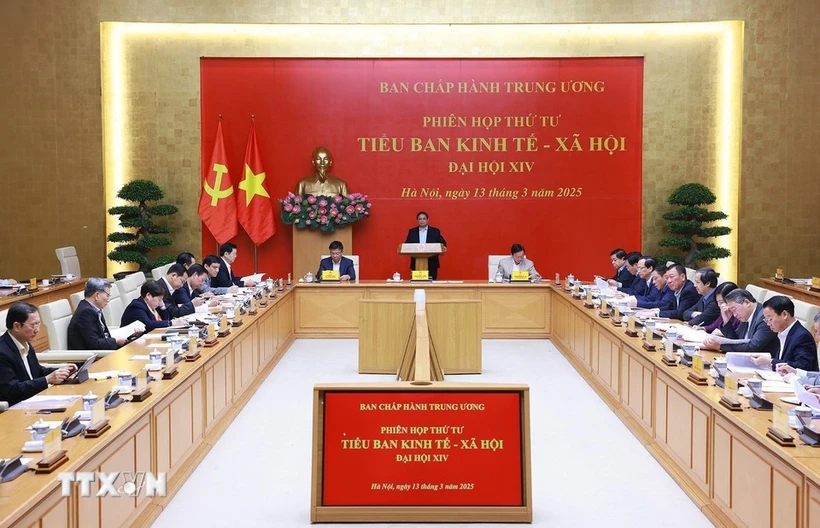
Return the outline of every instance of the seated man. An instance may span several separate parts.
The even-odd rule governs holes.
[[[226,243],[221,245],[219,249],[220,255],[220,266],[218,274],[211,279],[211,287],[228,288],[232,286],[240,286],[252,287],[256,285],[253,281],[249,281],[243,284],[242,279],[234,275],[231,266],[238,256],[236,244],[230,243]]]
[[[723,352],[768,352],[773,357],[778,353],[780,344],[775,333],[769,328],[764,319],[762,308],[747,290],[738,288],[723,296],[728,310],[742,322],[735,328],[729,323],[724,324],[719,328],[721,336],[712,335],[704,340],[704,346],[711,348],[718,348]]]
[[[636,274],[630,287],[619,287],[618,291],[626,295],[631,295],[637,297],[645,296],[649,294],[653,286],[651,277],[656,265],[655,258],[644,256],[638,260],[636,267]]]
[[[666,275],[667,285],[674,293],[674,302],[672,306],[665,308],[661,307],[658,311],[659,317],[682,320],[684,312],[696,304],[700,298],[692,282],[686,278],[686,268],[679,264],[667,269]]]
[[[195,312],[194,302],[190,301],[184,304],[177,304],[173,297],[174,292],[181,288],[187,279],[187,274],[183,266],[179,264],[173,264],[169,268],[165,276],[156,282],[164,288],[165,292],[163,300],[165,310],[167,310],[170,318],[184,317]],[[201,298],[197,304],[203,304]]]
[[[212,297],[215,295],[223,295],[227,293],[234,293],[238,291],[238,286],[232,284],[230,287],[214,287],[210,282],[218,275],[222,260],[215,255],[207,255],[203,261],[203,265],[208,274],[199,289],[202,293],[202,296],[206,298]]]
[[[652,272],[653,287],[651,293],[645,296],[633,298],[629,300],[629,306],[647,310],[653,310],[652,314],[644,312],[640,315],[653,316],[657,315],[655,310],[662,308],[667,309],[673,306],[675,302],[674,293],[667,284],[666,279],[666,267],[662,265],[657,265]]]
[[[612,265],[615,270],[615,274],[611,280],[624,284],[631,284],[633,276],[629,272],[626,267],[626,259],[627,255],[626,251],[620,248],[617,248],[610,253],[610,257]]]
[[[41,366],[30,343],[39,332],[40,318],[37,308],[29,303],[16,302],[9,308],[6,319],[7,330],[0,338],[0,400],[8,401],[9,405],[14,405],[37,394],[52,385],[60,384],[77,368],[73,365],[59,368],[49,368]]]
[[[329,246],[330,256],[325,258],[321,259],[319,267],[316,274],[317,283],[322,281],[322,271],[334,271],[339,272],[339,281],[352,281],[356,278],[354,265],[352,260],[343,256],[343,244],[339,241],[332,241]]]
[[[164,287],[155,281],[143,283],[140,292],[140,297],[133,299],[129,305],[124,310],[121,321],[121,326],[126,326],[135,321],[141,321],[145,326],[147,331],[170,326],[183,326],[189,323],[183,318],[172,319],[163,304],[163,298],[166,292]]]
[[[625,268],[629,275],[625,274],[618,280],[610,279],[609,278],[608,283],[611,287],[619,289],[631,287],[633,282],[637,279],[637,267],[642,255],[638,252],[631,252],[625,256]]]
[[[89,278],[85,285],[84,298],[77,307],[72,317],[67,330],[68,344],[68,350],[114,350],[125,344],[126,338],[111,338],[102,310],[109,303],[111,286],[107,280],[100,278]]]
[[[794,368],[809,371],[818,371],[817,353],[814,340],[810,333],[794,316],[794,303],[788,297],[781,295],[775,295],[763,303],[763,318],[771,331],[777,334],[778,353],[767,356],[752,356],[753,361],[757,366],[776,368],[778,364],[785,363]]]
[[[694,286],[701,298],[691,309],[686,310],[683,314],[683,320],[688,322],[692,326],[708,324],[712,323],[720,314],[720,309],[717,302],[717,297],[715,293],[718,281],[717,273],[711,267],[702,267],[696,273],[693,282]]]
[[[528,272],[530,282],[541,282],[541,277],[534,267],[534,263],[525,257],[525,248],[520,244],[516,243],[511,246],[511,256],[504,258],[499,261],[497,274],[501,274],[504,282],[511,282],[512,271],[524,271]]]
[[[202,305],[204,301],[200,289],[208,274],[205,268],[201,265],[197,264],[193,264],[187,271],[187,280],[172,295],[174,303],[180,306],[186,306],[190,304],[195,307]]]
[[[196,264],[196,260],[193,254],[189,252],[182,252],[177,256],[176,263],[182,265],[186,270],[190,268],[190,266]]]

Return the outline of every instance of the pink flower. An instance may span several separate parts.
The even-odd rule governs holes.
[[[316,197],[313,195],[309,195],[307,198],[308,203],[313,204],[317,203],[316,202]]]
[[[293,210],[293,206],[290,204],[286,204],[284,207],[285,211],[290,212]]]
[[[331,217],[335,217],[338,215],[338,211],[335,209],[331,209],[329,213],[329,214]]]
[[[349,214],[353,214],[355,210],[353,206],[352,205],[348,205],[345,209],[345,211]]]
[[[340,195],[336,195],[334,198],[334,202],[336,203],[340,203],[342,201],[343,197]]]
[[[340,217],[336,217],[335,219],[335,223],[339,224],[341,222],[341,218]]]
[[[306,223],[306,225],[311,225],[311,220],[307,220]]]
[[[327,200],[323,198],[319,201],[319,205],[322,207],[326,207],[328,204]]]
[[[298,202],[302,202],[303,200],[304,199],[302,195],[294,195],[295,201]]]
[[[327,209],[324,207],[320,207],[318,211],[319,213],[319,214],[323,215],[327,214]]]
[[[325,224],[327,223],[328,219],[328,217],[326,216],[321,216],[320,221],[320,223]]]
[[[369,216],[369,212],[367,211],[366,210],[363,214],[366,216]]]
[[[364,206],[363,208],[362,204],[358,204],[355,206],[355,210],[360,213],[364,210]]]
[[[369,201],[367,204],[367,208],[371,208],[372,206],[372,205]]]
[[[311,219],[315,219],[316,217],[316,216],[315,212],[311,211],[310,211],[308,215],[309,218]]]
[[[292,208],[292,212],[295,214],[296,214],[300,213],[301,209],[302,208],[298,205],[297,205]]]

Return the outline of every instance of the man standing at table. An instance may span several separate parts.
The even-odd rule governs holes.
[[[34,339],[39,331],[41,322],[37,307],[23,302],[16,302],[9,308],[6,319],[7,330],[0,338],[0,400],[8,401],[9,405],[14,405],[35,395],[53,385],[60,384],[77,368],[73,365],[57,368],[48,368],[40,365],[30,341]]]
[[[530,282],[541,282],[541,277],[534,267],[534,263],[525,257],[525,250],[522,244],[515,243],[511,247],[511,256],[500,260],[498,266],[497,273],[500,273],[504,282],[511,282],[512,271],[527,271]]]
[[[439,229],[428,225],[429,216],[426,212],[422,211],[417,214],[418,227],[410,229],[406,238],[405,243],[416,244],[431,244],[438,243],[442,245],[444,253],[447,251],[447,244]],[[438,268],[440,267],[439,256],[435,255],[428,259],[429,274],[431,279],[436,281]],[[416,259],[411,257],[411,270],[416,270]]]

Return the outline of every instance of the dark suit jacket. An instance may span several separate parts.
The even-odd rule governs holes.
[[[635,276],[630,273],[625,265],[617,271],[613,277],[614,280],[621,282],[624,287],[629,287],[632,283]]]
[[[736,344],[725,344],[720,347],[721,351],[726,352],[767,352],[771,354],[774,359],[779,350],[779,341],[776,334],[772,331],[764,321],[762,305],[760,303],[756,303],[755,311],[749,322],[742,322],[735,328],[729,323],[723,324],[720,328],[722,334],[726,337],[732,339],[744,339],[747,329],[751,328],[748,342]]]
[[[785,363],[797,369],[802,369],[808,371],[818,371],[817,349],[813,338],[810,332],[797,320],[788,333],[782,350],[779,355],[773,355],[772,365],[772,369],[775,369],[777,363]],[[779,344],[779,338],[774,340]]]
[[[45,377],[56,369],[41,366],[30,343],[28,345],[29,349],[27,359],[32,378],[30,380],[23,363],[22,358],[10,335],[6,332],[0,338],[0,400],[8,401],[9,405],[14,405],[48,388],[48,384]]]
[[[243,285],[241,278],[234,276],[232,270],[230,271],[222,258],[220,258],[220,266],[219,271],[216,277],[211,278],[210,285],[213,288],[224,287],[228,288],[234,285],[242,287]]]
[[[355,280],[355,270],[352,259],[342,256],[340,262],[339,275],[341,276],[349,274],[350,280]],[[317,282],[321,282],[322,271],[327,270],[333,271],[333,263],[331,257],[322,258],[316,275]]]
[[[84,299],[79,304],[71,319],[68,328],[68,350],[114,350],[118,348],[116,340],[111,336],[104,318],[91,303]],[[102,318],[102,325],[99,323]]]
[[[636,275],[633,280],[631,285],[629,287],[625,286],[618,288],[618,290],[628,295],[632,295],[637,298],[647,295],[651,289],[658,291],[652,284],[647,285],[647,281]]]
[[[187,281],[180,288],[174,291],[172,297],[175,303],[179,305],[185,305],[190,304],[193,306],[191,300],[201,295],[200,289],[194,289],[192,292]]]
[[[671,309],[661,309],[659,313],[659,317],[669,317],[667,318],[682,320],[685,312],[697,303],[701,297],[691,281],[686,280],[679,296],[675,301]]]
[[[655,294],[637,299],[637,307],[647,309],[658,308],[662,310],[667,310],[675,307],[675,301],[674,292],[666,285],[662,290],[658,290],[653,284],[651,291]]]
[[[715,321],[716,317],[720,317],[720,309],[717,303],[716,295],[714,291],[707,297],[703,297],[691,308],[683,313],[683,320],[687,321],[692,325],[698,325],[709,324]],[[700,312],[699,316],[693,316],[693,312]]]
[[[428,225],[428,229],[426,239],[426,243],[439,243],[446,247],[447,244],[439,229]],[[405,242],[406,243],[420,243],[419,234],[419,227],[409,229]],[[428,266],[432,276],[434,275],[436,270],[440,267],[439,256],[437,255],[428,259]],[[415,270],[415,259],[411,257],[411,270]]]
[[[146,332],[159,328],[167,327],[171,325],[167,310],[163,311],[158,311],[162,319],[158,321],[155,319],[151,311],[145,302],[141,297],[136,297],[125,309],[121,321],[121,326],[126,326],[135,321],[140,321],[146,326]]]
[[[180,305],[174,300],[173,294],[168,283],[162,278],[156,282],[161,285],[165,291],[164,293],[163,300],[165,307],[165,311],[168,312],[168,318],[171,319],[185,316],[195,312],[195,308],[190,299],[187,303]],[[187,283],[182,287],[187,289]]]

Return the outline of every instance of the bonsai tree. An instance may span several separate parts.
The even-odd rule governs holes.
[[[667,201],[678,208],[663,215],[663,219],[667,221],[667,226],[672,236],[659,240],[659,246],[674,248],[686,252],[685,256],[665,255],[659,257],[661,262],[669,260],[679,263],[691,268],[696,268],[698,262],[730,257],[729,249],[717,246],[713,243],[705,240],[726,235],[732,231],[728,226],[705,226],[703,225],[725,219],[729,216],[722,211],[711,211],[702,206],[714,204],[717,198],[706,186],[696,183],[687,183],[674,190]]]
[[[106,240],[119,244],[107,255],[110,260],[122,263],[136,263],[141,271],[147,271],[175,260],[174,256],[161,256],[155,259],[149,258],[149,253],[156,248],[171,246],[173,242],[167,234],[173,231],[168,225],[155,225],[153,218],[157,216],[168,216],[178,213],[177,206],[166,204],[157,204],[149,206],[147,202],[155,202],[163,199],[163,191],[156,183],[146,180],[134,180],[124,185],[116,196],[123,200],[137,203],[137,205],[116,206],[109,209],[107,213],[119,216],[119,225],[126,229],[135,229],[134,232],[120,231],[109,234]]]

